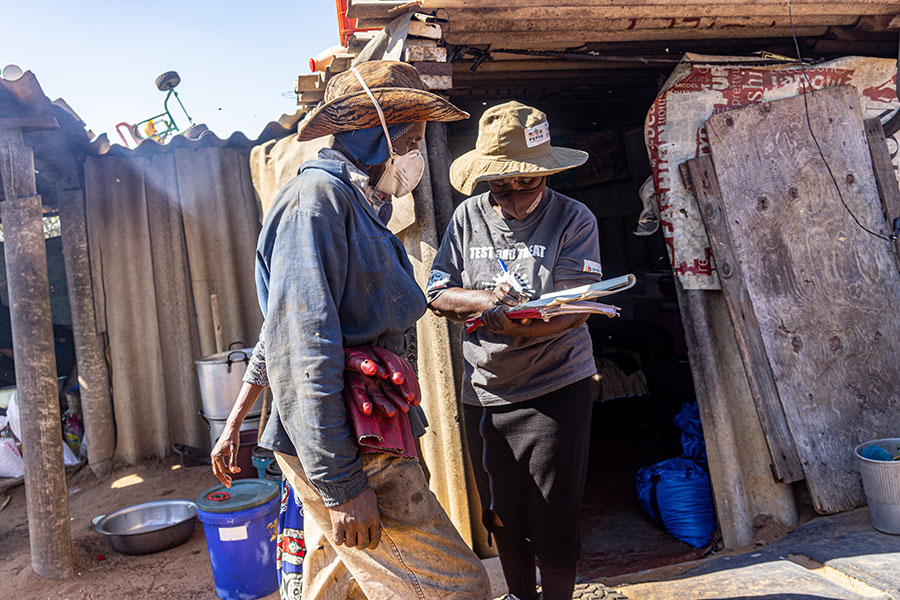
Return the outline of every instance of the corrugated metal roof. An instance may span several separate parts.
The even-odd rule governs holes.
[[[77,158],[90,151],[90,139],[84,124],[63,100],[52,101],[45,95],[33,73],[27,70],[19,79],[12,81],[0,79],[0,117],[52,116],[59,124],[59,129],[36,131],[27,131],[23,133],[26,144],[34,150],[37,187],[45,206],[55,206],[56,184],[65,177],[77,174]]]
[[[65,176],[78,175],[85,155],[110,153],[121,156],[140,155],[171,151],[180,148],[199,148],[213,146],[247,149],[269,140],[282,137],[291,133],[304,113],[286,114],[267,124],[255,139],[251,139],[241,132],[236,132],[223,140],[210,131],[198,140],[189,139],[181,135],[176,136],[164,145],[151,141],[144,141],[135,150],[110,143],[106,133],[94,138],[78,115],[61,99],[51,101],[43,91],[34,73],[28,71],[14,81],[0,79],[0,118],[14,116],[53,116],[59,124],[59,128],[54,130],[24,132],[25,143],[33,148],[38,189],[45,207],[51,208],[56,206],[56,186]],[[0,188],[0,200],[4,196]]]
[[[273,139],[281,138],[295,131],[297,123],[304,115],[304,110],[290,115],[284,114],[277,120],[268,122],[256,138],[250,139],[242,132],[235,132],[227,138],[220,138],[213,132],[206,133],[199,139],[192,139],[182,135],[176,135],[163,145],[153,140],[145,140],[135,148],[128,148],[117,143],[110,143],[107,134],[101,134],[92,144],[92,154],[104,154],[109,153],[120,156],[129,156],[135,154],[146,155],[169,151],[181,148],[228,147],[248,150],[252,147]]]

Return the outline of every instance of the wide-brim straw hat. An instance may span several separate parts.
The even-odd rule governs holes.
[[[450,180],[455,189],[470,196],[479,182],[512,177],[532,177],[550,175],[583,165],[589,157],[585,151],[568,148],[551,146],[548,120],[543,112],[515,101],[488,108],[480,119],[477,139],[475,148],[459,157],[450,165]]]
[[[403,62],[378,60],[361,63],[356,68],[380,105],[387,124],[399,124],[426,121],[454,121],[468,118],[469,114],[438,95],[426,91],[417,71],[412,65]],[[319,107],[299,126],[298,141],[305,141],[331,134],[380,126],[379,116],[373,103],[353,71],[349,70],[334,76],[328,83],[324,95],[324,104]]]

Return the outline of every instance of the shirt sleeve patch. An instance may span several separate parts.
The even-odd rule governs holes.
[[[430,274],[426,289],[426,292],[446,288],[448,285],[451,277],[449,273],[440,270],[433,269]]]
[[[585,259],[584,262],[584,272],[593,273],[602,275],[602,269],[600,263],[591,260]]]

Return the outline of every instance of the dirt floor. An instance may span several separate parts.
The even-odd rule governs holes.
[[[198,523],[193,535],[184,545],[160,553],[142,556],[125,556],[111,549],[106,540],[94,531],[90,518],[133,504],[162,498],[184,498],[195,500],[201,492],[217,483],[208,467],[181,467],[173,460],[146,462],[134,467],[121,467],[112,474],[99,480],[86,468],[69,477],[69,506],[71,518],[71,532],[76,564],[76,576],[68,580],[56,582],[38,577],[31,568],[24,485],[8,491],[11,501],[0,513],[0,598],[22,600],[68,599],[75,600],[134,598],[152,598],[156,600],[216,600],[216,595],[202,526]],[[269,596],[265,600],[278,600],[276,593]]]
[[[655,526],[639,507],[634,485],[638,469],[677,455],[680,448],[664,439],[659,427],[645,419],[650,413],[646,399],[628,399],[595,406],[592,422],[591,445],[587,479],[581,515],[583,549],[577,572],[590,579],[606,579],[626,574],[699,559],[704,555],[704,549],[696,549],[678,540]]]

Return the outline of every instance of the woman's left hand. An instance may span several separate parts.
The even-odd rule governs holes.
[[[525,330],[526,332],[531,320],[514,320],[507,317],[506,312],[512,308],[502,304],[483,312],[481,316],[482,321],[485,327],[495,333],[508,336],[521,336]]]

